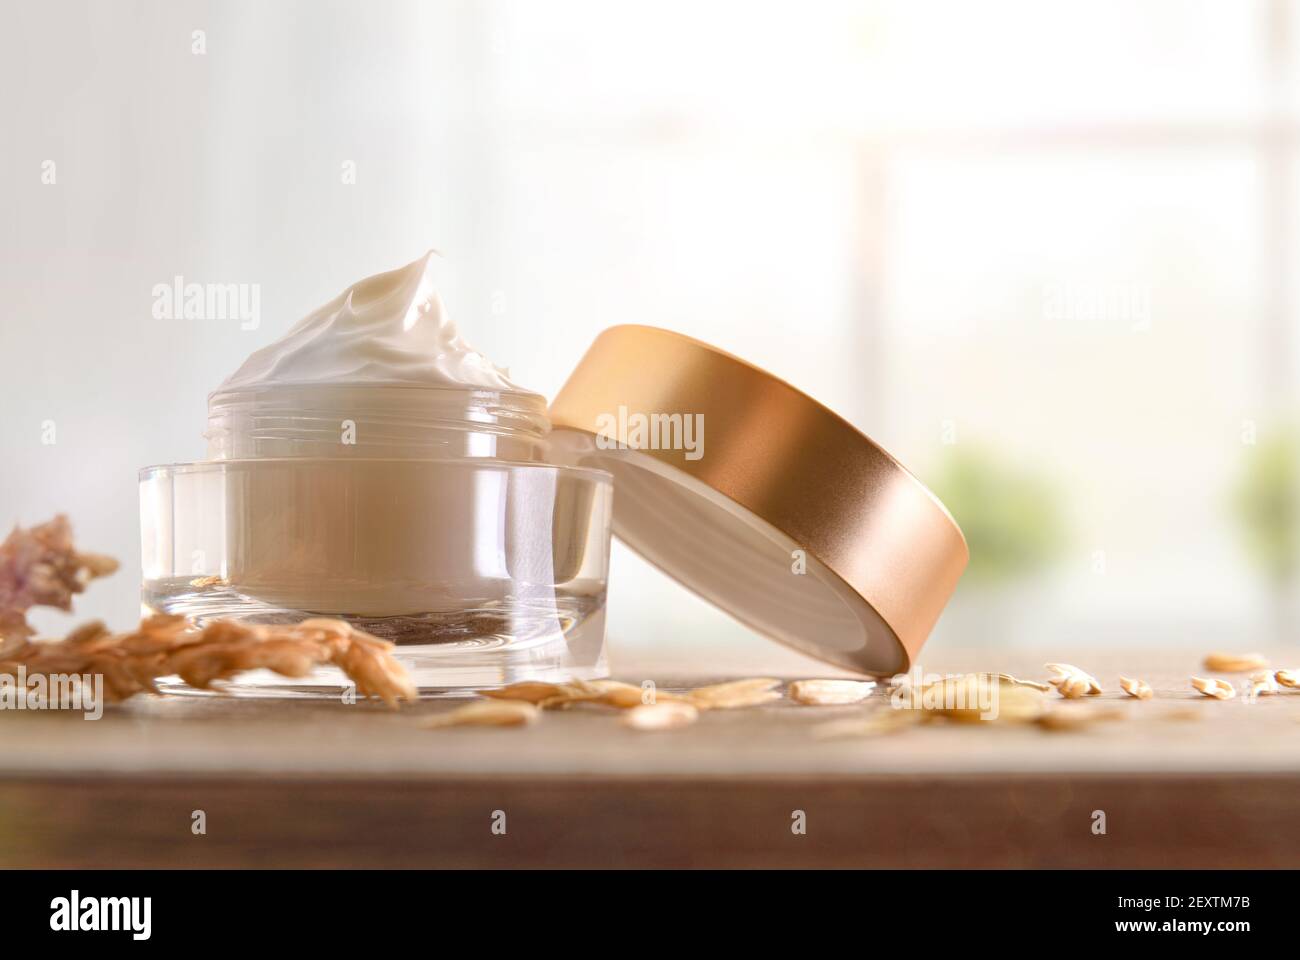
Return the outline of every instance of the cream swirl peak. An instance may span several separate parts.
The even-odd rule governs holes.
[[[434,276],[439,257],[432,250],[407,266],[361,280],[297,323],[282,338],[252,354],[218,389],[216,394],[256,387],[313,384],[383,385],[388,384],[479,389],[532,394],[509,380],[508,375],[462,339],[435,287]]]

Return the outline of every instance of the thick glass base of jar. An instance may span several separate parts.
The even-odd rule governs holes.
[[[608,675],[604,653],[604,597],[559,593],[552,602],[494,601],[452,613],[440,612],[383,617],[328,614],[398,646],[393,655],[406,667],[423,698],[466,696],[474,691],[524,681],[561,682],[572,679],[597,679]],[[145,584],[143,614],[170,613],[187,615],[200,625],[215,619],[231,619],[254,623],[294,623],[320,614],[271,606],[219,585],[195,587],[187,578]],[[354,691],[351,682],[336,666],[321,666],[303,678],[288,678],[267,670],[249,671],[224,683],[220,692],[238,696],[344,699]],[[160,679],[159,688],[172,693],[210,694],[173,677]]]

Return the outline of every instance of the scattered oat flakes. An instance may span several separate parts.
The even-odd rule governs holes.
[[[567,688],[564,684],[530,681],[525,681],[508,685],[500,688],[486,689],[475,691],[482,696],[495,699],[522,701],[537,705],[547,700],[562,696]]]
[[[442,728],[462,726],[520,726],[535,723],[540,716],[540,711],[534,704],[520,700],[491,699],[467,704],[446,713],[437,714],[422,721],[419,725],[426,728]]]
[[[593,703],[597,701],[597,696],[566,685],[565,688],[554,696],[539,701],[536,705],[543,710],[567,710],[576,705]]]
[[[619,681],[610,680],[590,681],[589,686],[591,693],[590,702],[621,709],[630,709],[645,705],[653,705],[662,702],[683,700],[681,696],[654,687],[648,688]]]
[[[1052,689],[1051,685],[1047,683],[1041,683],[1036,681],[1021,679],[1005,673],[998,673],[997,676],[1000,681],[1013,685],[1027,687],[1046,693]]]
[[[1047,681],[1058,690],[1062,697],[1074,699],[1084,696],[1096,696],[1102,692],[1100,685],[1096,679],[1079,668],[1069,664],[1049,663],[1045,667],[1056,674]]]
[[[620,722],[629,728],[641,731],[659,731],[679,728],[694,723],[698,718],[699,712],[695,706],[688,702],[677,700],[665,700],[651,704],[641,704],[628,709],[620,718]]]
[[[1120,675],[1120,686],[1122,691],[1130,696],[1140,700],[1153,699],[1154,691],[1146,681]]]
[[[647,688],[615,680],[577,680],[561,683],[524,682],[493,690],[477,691],[484,696],[509,699],[520,699],[534,703],[543,709],[567,709],[578,704],[595,704],[623,709],[665,700],[681,700],[679,695],[654,688]]]
[[[1259,671],[1251,676],[1245,688],[1247,701],[1253,702],[1263,695],[1271,695],[1281,693],[1274,673],[1269,671]]]
[[[1004,723],[1021,723],[1036,720],[1048,706],[1042,692],[1032,686],[1009,683],[983,675],[977,675],[978,679],[973,683],[968,677],[962,680],[968,691],[966,708],[942,708],[932,712],[950,719],[966,722],[993,721]],[[969,690],[987,687],[989,693],[997,691],[992,710],[985,711],[980,703],[987,703],[988,699],[971,701]]]
[[[1274,675],[1276,682],[1282,686],[1294,689],[1300,688],[1300,668],[1287,668],[1276,671]]]
[[[560,709],[566,710],[577,704],[594,702],[604,695],[604,688],[597,686],[597,682],[577,679],[569,682],[558,684],[553,695],[545,697],[536,703],[542,710]]]
[[[1236,691],[1232,684],[1227,681],[1215,678],[1203,678],[1192,676],[1190,680],[1191,686],[1206,696],[1221,700],[1227,700],[1235,697]]]
[[[1015,683],[1012,677],[997,674],[974,673],[946,677],[923,685],[898,687],[891,695],[889,708],[879,708],[862,717],[840,719],[813,727],[813,735],[820,738],[857,737],[887,734],[925,723],[952,721],[960,723],[990,722],[1006,725],[1036,722],[1048,707],[1042,692],[1032,685]]]
[[[1267,660],[1262,654],[1256,653],[1235,654],[1219,652],[1215,652],[1206,656],[1204,662],[1204,668],[1210,672],[1231,673],[1244,673],[1262,669],[1267,666]]]
[[[1124,715],[1120,709],[1080,704],[1063,705],[1057,700],[1056,705],[1040,714],[1034,721],[1041,728],[1055,732],[1073,731],[1086,728],[1100,722],[1118,719]]]
[[[1035,721],[1049,708],[1049,703],[1043,692],[1031,687],[1015,685],[1010,687],[1002,686],[996,721],[1007,723],[1019,723]]]
[[[593,703],[622,708],[628,708],[642,704],[642,692],[640,688],[624,682],[607,679],[591,680],[578,679],[568,684],[556,703],[546,702],[546,706],[567,706],[571,703],[582,702]]]
[[[813,705],[837,705],[858,703],[868,697],[876,687],[875,681],[859,681],[843,679],[812,679],[790,682],[787,692],[789,697],[799,703]]]
[[[758,705],[781,699],[781,693],[773,689],[779,684],[778,680],[770,678],[754,678],[726,682],[702,687],[688,691],[684,698],[700,710],[721,709],[730,709]]]
[[[973,673],[948,677],[931,683],[895,691],[890,702],[921,712],[924,719],[944,719],[970,723],[983,721],[1024,722],[1034,719],[1046,708],[1043,693],[1029,685],[1020,685],[1004,680],[997,674]]]
[[[601,689],[595,682],[578,680],[561,683],[526,681],[495,689],[488,689],[477,691],[480,695],[494,699],[519,700],[532,703],[542,709],[566,708],[575,703],[592,701],[600,695]]]

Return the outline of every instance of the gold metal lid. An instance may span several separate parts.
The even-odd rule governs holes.
[[[889,454],[838,415],[775,376],[706,343],[663,329],[627,324],[602,331],[550,406],[555,442],[575,460],[615,474],[614,533],[666,573],[755,630],[806,653],[845,668],[884,676],[908,670],[967,566],[968,550],[959,528],[938,499]]]

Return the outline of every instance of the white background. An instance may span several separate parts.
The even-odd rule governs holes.
[[[1295,420],[1295,161],[1292,2],[675,3],[87,2],[5,2],[0,54],[0,521],[27,524],[67,511],[84,546],[122,557],[124,571],[81,598],[78,613],[125,625],[138,614],[137,468],[202,456],[206,394],[248,354],[357,278],[406,263],[433,246],[447,256],[446,300],[468,339],[525,384],[552,395],[596,332],[619,321],[664,325],[716,343],[776,372],[847,416],[925,478],[940,470],[950,441],[976,444],[1053,486],[1068,533],[1051,564],[995,591],[966,583],[935,644],[1196,643],[1211,637],[1228,646],[1272,636],[1268,589],[1243,552],[1229,504],[1243,465],[1242,422],[1269,427]],[[620,549],[614,556],[611,633],[614,649],[760,643]],[[151,288],[178,275],[193,283],[260,283],[262,324],[153,319]],[[1049,308],[1050,290],[1142,290],[1151,307],[1141,330],[1115,311]],[[57,443],[41,444],[44,421],[55,421]],[[193,30],[204,30],[206,53],[193,53]],[[40,182],[51,159],[58,182]]]

